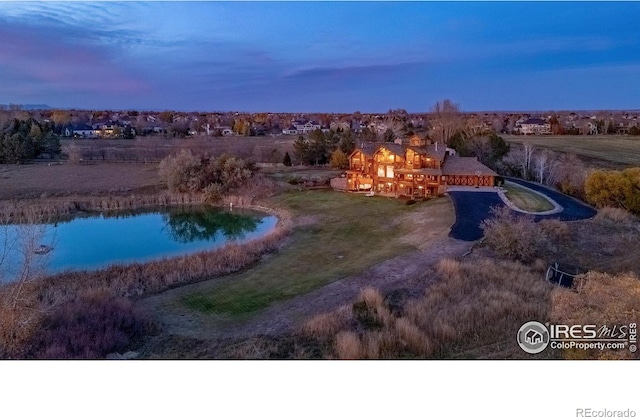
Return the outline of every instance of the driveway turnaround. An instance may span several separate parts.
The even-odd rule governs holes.
[[[535,216],[542,218],[558,218],[564,221],[581,220],[590,218],[596,215],[597,211],[593,208],[578,200],[549,188],[535,183],[513,178],[508,178],[508,181],[524,186],[544,194],[554,200],[563,207],[563,211],[555,215],[545,216]]]
[[[490,217],[492,207],[505,207],[504,203],[495,191],[448,191],[453,202],[456,213],[456,221],[452,227],[449,236],[460,240],[471,241],[483,238],[483,232],[480,226],[484,220]],[[564,209],[559,213],[544,215],[532,215],[535,221],[546,219],[559,219],[563,221],[569,221],[587,219],[592,217],[597,213],[595,209],[573,198],[543,186],[526,181],[508,178],[508,180],[544,194],[558,203]],[[518,216],[524,214],[515,212]]]

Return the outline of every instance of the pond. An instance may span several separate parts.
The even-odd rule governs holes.
[[[0,280],[7,281],[16,280],[27,265],[32,272],[50,274],[71,270],[96,270],[112,265],[161,259],[219,248],[230,242],[240,243],[262,237],[275,228],[277,217],[250,210],[237,209],[229,210],[206,207],[176,207],[125,213],[105,213],[79,216],[53,223],[34,225],[0,225]]]

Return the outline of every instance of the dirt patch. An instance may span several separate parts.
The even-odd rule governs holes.
[[[401,221],[412,225],[411,231],[400,238],[401,242],[415,246],[421,250],[425,251],[432,247],[438,242],[438,237],[447,235],[451,226],[455,220],[455,213],[449,198],[442,198],[433,202],[433,206],[428,216],[423,211],[417,211],[404,215]]]

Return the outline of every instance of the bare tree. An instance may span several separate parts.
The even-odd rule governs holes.
[[[532,165],[532,157],[535,150],[535,147],[531,144],[527,142],[522,143],[523,149],[523,157],[522,164],[523,178],[527,179],[531,179]]]
[[[463,128],[463,118],[458,104],[454,103],[448,99],[446,99],[441,102],[438,102],[433,106],[431,116],[432,130],[431,130],[433,138],[437,141],[446,144],[451,136],[452,136]]]
[[[2,257],[0,261],[0,278],[6,278],[7,283],[0,282],[0,358],[14,358],[23,356],[28,341],[37,331],[43,312],[59,302],[57,297],[48,299],[46,303],[39,299],[36,292],[29,289],[29,282],[43,274],[48,260],[48,253],[51,248],[41,245],[47,231],[47,227],[39,222],[39,216],[34,212],[30,212],[20,224],[10,224],[8,215],[3,216],[0,234]]]
[[[53,246],[43,244],[47,235],[47,225],[40,222],[39,217],[35,211],[30,211],[19,224],[10,225],[6,215],[2,229],[0,253],[0,278],[12,281],[8,291],[5,295],[6,299],[2,300],[4,305],[10,305],[14,311],[23,300],[23,294],[25,287],[28,282],[45,274],[46,268]]]
[[[536,180],[541,184],[545,183],[549,172],[552,159],[548,151],[542,150],[535,154],[534,163],[535,167],[535,172]]]
[[[535,148],[529,143],[525,142],[519,147],[512,147],[508,154],[503,159],[503,163],[515,172],[519,172],[522,178],[528,180],[532,178],[532,161]]]

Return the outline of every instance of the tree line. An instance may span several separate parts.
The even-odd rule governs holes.
[[[341,133],[330,131],[324,132],[320,130],[315,130],[308,135],[308,139],[300,135],[294,143],[294,153],[295,163],[306,165],[325,165],[331,163],[332,166],[339,168],[345,168],[349,165],[347,157],[355,148],[355,142],[353,134],[350,130]],[[284,161],[285,165],[289,161]]]
[[[61,149],[59,136],[54,132],[55,128],[55,123],[41,123],[32,118],[21,120],[15,118],[4,123],[0,129],[0,163],[21,163],[38,157],[45,154],[52,158],[60,153]]]

